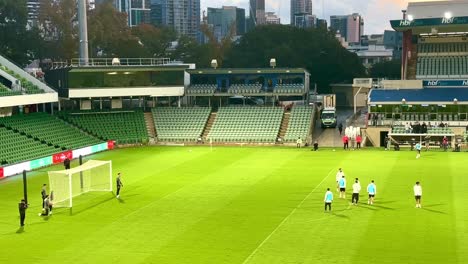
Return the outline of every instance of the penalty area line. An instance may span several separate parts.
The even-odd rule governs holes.
[[[241,263],[244,264],[248,263],[251,259],[266,242],[273,236],[276,232],[297,210],[297,209],[301,207],[305,201],[309,198],[311,194],[315,192],[330,175],[334,170],[333,168],[322,180],[297,206],[291,211],[269,235],[252,251],[252,253]]]

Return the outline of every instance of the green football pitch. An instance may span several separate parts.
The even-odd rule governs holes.
[[[425,263],[468,263],[468,153],[422,152],[422,158],[417,160],[414,152],[373,150],[348,151],[325,149],[315,152],[306,149],[262,147],[145,147],[115,150],[91,156],[85,159],[112,160],[114,173],[121,172],[123,184],[120,201],[112,193],[88,193],[74,199],[74,209],[56,208],[48,219],[38,216],[41,204],[40,197],[41,184],[48,181],[46,170],[61,170],[63,166],[46,168],[38,172],[28,173],[29,205],[24,229],[20,229],[17,205],[22,195],[22,177],[17,176],[0,181],[0,263],[240,263]],[[341,166],[348,179],[347,199],[339,199],[336,190],[335,174]],[[359,206],[350,205],[352,180],[358,176],[363,188]],[[336,194],[331,213],[324,213],[323,197],[328,186]],[[368,205],[365,189],[370,180],[375,180],[377,191],[375,205]],[[423,189],[422,209],[415,208],[413,186],[416,181],[421,181]]]

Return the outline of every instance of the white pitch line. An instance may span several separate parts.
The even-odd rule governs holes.
[[[257,252],[273,235],[295,212],[297,209],[301,207],[304,202],[308,199],[310,195],[316,191],[321,184],[327,179],[334,170],[332,169],[314,189],[299,203],[299,205],[294,208],[280,223],[254,250],[241,264],[245,264],[249,262],[250,260]]]

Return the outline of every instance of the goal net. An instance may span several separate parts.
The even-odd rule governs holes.
[[[77,167],[68,170],[54,171],[50,171],[48,172],[51,195],[51,201],[55,207],[73,207],[73,198],[85,193],[95,191],[112,191],[112,165],[111,161],[106,161],[90,160],[85,163]]]

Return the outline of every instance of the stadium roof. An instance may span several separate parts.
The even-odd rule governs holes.
[[[291,73],[302,73],[300,74],[309,73],[305,69],[301,68],[226,68],[218,69],[207,68],[203,69],[186,70],[190,74],[217,74],[215,75],[224,74],[251,74],[268,73],[272,74]]]
[[[398,90],[376,89],[371,90],[369,97],[369,104],[401,104],[404,98],[407,104],[453,104],[456,98],[459,104],[468,104],[468,88],[426,88],[424,89],[404,89]]]

